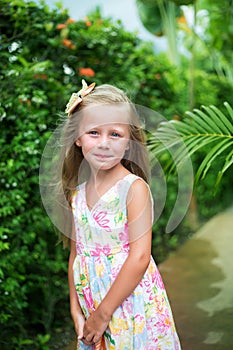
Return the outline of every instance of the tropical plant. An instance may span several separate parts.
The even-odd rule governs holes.
[[[203,149],[206,153],[203,159],[197,170],[195,178],[196,184],[200,179],[204,179],[207,173],[216,160],[221,160],[217,163],[219,167],[216,179],[216,187],[221,180],[223,175],[233,164],[233,110],[229,104],[225,101],[226,113],[223,113],[220,109],[215,106],[202,106],[202,109],[194,109],[193,112],[186,112],[187,117],[181,121],[175,120],[161,123],[157,130],[148,138],[148,146],[155,158],[166,152],[175,149],[172,154],[174,156],[168,161],[167,166],[171,171],[182,166],[188,158]]]
[[[233,85],[233,74],[232,70],[233,60],[232,44],[233,38],[233,32],[232,28],[233,18],[233,0],[223,0],[220,2],[217,0],[197,0],[198,22],[204,27],[200,36],[202,40],[205,44],[208,51],[208,55],[211,59],[213,67],[220,78],[221,77],[225,77]]]
[[[181,66],[181,51],[178,47],[178,43],[180,40],[180,29],[188,35],[190,43],[189,54],[190,52],[189,67],[190,74],[189,83],[189,104],[188,108],[191,109],[194,107],[195,97],[195,47],[196,37],[195,33],[196,15],[196,2],[193,0],[136,0],[139,16],[145,28],[156,36],[166,36],[168,56],[171,63],[177,66]],[[182,5],[189,5],[193,3],[193,15],[194,21],[193,28],[191,28],[187,21],[183,10]]]
[[[178,65],[179,61],[179,56],[177,46],[177,27],[176,18],[182,15],[182,13],[179,7],[175,4],[173,2],[161,0],[156,1],[150,0],[136,0],[139,16],[145,28],[155,36],[161,36],[165,35],[168,43],[168,56],[172,64]]]

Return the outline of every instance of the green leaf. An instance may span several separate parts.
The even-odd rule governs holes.
[[[22,346],[23,345],[30,345],[34,343],[33,340],[29,339],[24,339],[20,342]]]
[[[18,54],[17,58],[20,63],[26,68],[28,68],[30,64],[31,63],[27,62],[25,58],[19,55]]]
[[[204,178],[211,165],[215,158],[221,154],[223,152],[229,147],[233,147],[232,146],[233,143],[229,143],[227,139],[223,139],[223,140],[217,143],[207,155],[202,162],[197,172],[196,177],[196,182],[202,175],[202,179]]]
[[[228,113],[230,116],[232,120],[233,123],[233,110],[229,104],[228,102],[224,102],[224,106],[225,106],[228,112]]]
[[[206,120],[206,123],[209,127],[210,133],[222,134],[221,133],[221,129],[215,119],[214,114],[212,117],[200,110],[198,109],[194,109],[195,114],[193,114],[193,118],[194,118],[196,122],[196,114],[200,116],[205,120]]]
[[[223,167],[219,172],[217,178],[215,186],[218,187],[223,175],[228,169],[229,168],[233,165],[233,149],[232,149],[226,158],[225,163]]]
[[[229,133],[229,135],[233,134],[233,125],[220,110],[216,107],[212,105],[212,106],[209,107],[215,111],[216,115],[218,115],[220,120],[225,124],[225,128],[224,128],[226,133]]]

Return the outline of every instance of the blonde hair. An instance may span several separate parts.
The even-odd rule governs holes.
[[[78,132],[81,115],[83,110],[87,107],[94,105],[102,105],[119,103],[127,104],[127,108],[129,117],[129,124],[130,140],[134,141],[133,144],[133,150],[130,146],[127,155],[127,159],[122,159],[121,161],[122,165],[132,173],[142,178],[147,182],[149,182],[149,158],[146,146],[146,136],[140,123],[136,107],[122,90],[109,84],[104,84],[94,88],[94,90],[84,97],[82,101],[71,114],[63,123],[62,142],[62,147],[60,157],[60,162],[62,178],[62,189],[66,199],[70,206],[73,193],[80,182],[80,166],[82,162],[85,162],[81,148],[77,146],[75,142],[78,138]]]

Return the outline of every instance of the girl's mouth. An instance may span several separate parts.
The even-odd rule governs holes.
[[[97,158],[104,159],[108,159],[112,157],[112,155],[104,154],[95,154],[93,155]]]

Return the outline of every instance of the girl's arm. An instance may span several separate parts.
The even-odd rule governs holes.
[[[152,206],[150,194],[148,187],[142,180],[136,180],[132,185],[129,194],[130,199],[127,205],[130,243],[130,252],[114,282],[113,283],[107,294],[94,313],[89,317],[85,324],[84,331],[84,336],[87,340],[97,342],[107,327],[113,313],[134,290],[140,282],[149,264],[151,255],[152,218]]]
[[[74,321],[77,315],[82,313],[80,305],[78,299],[74,283],[73,272],[73,265],[76,255],[76,251],[75,240],[74,242],[71,238],[70,243],[70,251],[68,269],[68,281],[69,285],[70,303],[70,309],[71,315]]]
[[[83,330],[85,322],[85,318],[81,309],[75,287],[74,283],[73,272],[73,265],[76,255],[76,243],[72,238],[70,241],[70,251],[68,269],[68,281],[69,285],[70,303],[70,309],[75,328],[75,330],[78,336],[78,339],[82,339],[83,342],[87,345],[93,344],[91,343],[93,342],[89,342],[83,339]]]

